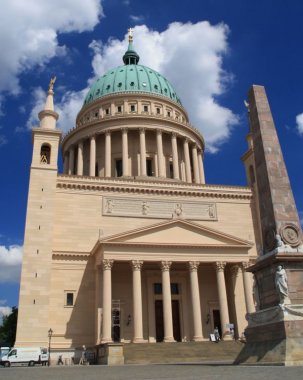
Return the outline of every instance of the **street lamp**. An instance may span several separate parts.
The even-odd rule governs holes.
[[[51,340],[53,332],[54,331],[50,328],[48,331],[49,344],[48,351],[48,366],[50,366],[50,356],[51,344]]]

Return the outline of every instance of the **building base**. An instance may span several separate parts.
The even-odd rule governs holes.
[[[260,365],[272,365],[299,366],[303,365],[303,305],[281,305],[252,313],[247,315],[248,325],[245,331],[246,343],[242,350],[233,364]]]
[[[123,344],[121,343],[107,343],[105,344],[100,344],[97,348],[97,362],[98,364],[113,365],[123,365],[124,363],[124,355]]]

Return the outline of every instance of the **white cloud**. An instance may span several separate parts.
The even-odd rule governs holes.
[[[297,123],[296,127],[300,135],[301,133],[303,136],[303,113],[302,113],[296,116],[296,125]]]
[[[86,30],[92,30],[98,22],[99,18],[102,14],[101,0],[59,0],[45,1],[29,0],[25,1],[15,0],[1,0],[0,25],[0,45],[3,53],[0,56],[0,92],[6,91],[12,94],[16,94],[20,93],[19,76],[21,73],[38,65],[42,65],[57,54],[64,54],[64,47],[58,45],[57,37],[59,33],[76,32],[82,32]]]
[[[224,93],[232,80],[232,76],[223,70],[223,58],[228,50],[227,38],[228,34],[228,27],[223,24],[213,25],[205,21],[194,24],[190,23],[183,24],[178,22],[170,24],[167,29],[162,32],[151,30],[144,25],[134,27],[134,46],[140,57],[140,63],[150,67],[160,72],[172,83],[189,115],[192,124],[201,131],[205,139],[208,150],[214,152],[229,138],[232,127],[238,123],[238,117],[229,109],[219,104],[218,96]],[[122,41],[112,38],[105,43],[93,40],[90,46],[94,53],[92,65],[96,77],[88,79],[88,86],[99,76],[109,69],[122,64],[122,57],[127,47],[127,34]],[[66,131],[74,126],[76,115],[79,111],[88,88],[76,92],[68,92],[56,106],[56,111],[60,114],[62,130]],[[39,106],[31,113],[31,120],[36,119],[45,99],[39,98]]]
[[[3,316],[7,316],[11,314],[12,310],[12,308],[8,306],[0,306],[0,317]]]
[[[8,140],[7,139],[4,135],[0,135],[0,147],[6,144],[7,144]]]
[[[86,88],[78,92],[74,91],[66,91],[59,103],[55,105],[55,110],[59,115],[58,126],[63,130],[61,131],[66,132],[72,128],[75,124],[76,115],[82,107],[84,98],[89,89],[90,88]],[[32,95],[34,99],[35,106],[31,110],[30,116],[27,122],[27,128],[31,129],[32,128],[39,125],[38,117],[38,113],[44,108],[46,98],[46,94],[43,89],[40,87],[35,89]]]
[[[0,283],[19,282],[20,278],[21,264],[22,261],[23,247],[16,245],[12,245],[8,247],[4,246],[5,245],[0,245]]]
[[[142,15],[131,15],[129,16],[132,21],[135,22],[141,22],[143,21],[145,17]]]

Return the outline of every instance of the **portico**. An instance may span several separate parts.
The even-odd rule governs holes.
[[[222,339],[231,339],[228,326],[232,322],[237,330],[241,328],[231,309],[238,307],[237,302],[252,305],[252,293],[244,292],[249,280],[246,271],[237,287],[242,291],[237,300],[229,289],[235,267],[245,266],[249,259],[248,252],[251,246],[248,242],[234,238],[194,223],[182,220],[173,220],[160,223],[150,227],[99,240],[92,251],[96,262],[96,269],[101,280],[95,293],[103,310],[103,318],[99,318],[96,331],[100,334],[96,339],[97,343],[113,341],[111,315],[113,302],[120,301],[120,322],[119,339],[126,342],[131,341],[136,343],[145,342],[203,341],[207,340],[216,323],[214,313],[207,322],[207,317],[214,309],[220,314]],[[164,232],[168,240],[176,240],[176,235],[191,237],[192,245],[176,243],[167,249],[161,239]],[[209,290],[205,288],[204,277],[213,278],[208,283]],[[220,255],[224,260],[218,261]],[[99,290],[103,288],[103,296]],[[187,258],[190,251],[190,260]]]

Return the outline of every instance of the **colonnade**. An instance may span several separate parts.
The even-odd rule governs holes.
[[[141,271],[144,263],[140,260],[131,260],[132,274],[133,312],[133,320],[134,324],[133,335],[133,342],[139,343],[144,341],[143,334],[142,290],[141,287]],[[111,329],[112,288],[111,273],[114,260],[108,259],[104,259],[102,263],[103,273],[103,310],[102,333],[101,343],[112,342]],[[172,263],[171,261],[163,261],[159,262],[162,275],[163,316],[164,328],[164,342],[174,342],[171,294],[170,270]],[[198,271],[200,262],[196,261],[188,262],[193,321],[193,341],[203,341],[201,310]],[[222,338],[227,340],[230,336],[228,327],[229,321],[229,314],[224,271],[227,262],[213,262],[216,272],[217,284],[221,323]],[[244,293],[247,313],[254,312],[254,306],[252,294],[252,286],[250,276],[245,270],[249,264],[245,262],[242,266]]]
[[[171,133],[171,153],[173,169],[173,177],[176,181],[181,179],[180,170],[180,156],[184,160],[185,172],[185,180],[189,183],[205,183],[205,178],[204,174],[202,150],[198,148],[197,144],[185,137],[178,136],[176,133]],[[146,176],[147,172],[146,157],[147,159],[146,148],[146,128],[139,128],[140,173],[130,173],[128,162],[129,152],[128,145],[128,128],[121,128],[121,137],[122,145],[121,149],[122,155],[122,175],[127,177],[133,175]],[[71,146],[65,154],[64,161],[64,173],[71,175],[75,174],[79,175],[83,175],[83,139],[75,146]],[[158,177],[162,178],[166,178],[166,165],[163,147],[163,134],[162,130],[158,129],[155,131],[156,135]],[[106,177],[113,177],[111,159],[112,145],[111,136],[116,130],[112,132],[110,130],[105,132],[104,171]],[[89,166],[89,176],[95,176],[96,158],[96,137],[94,134],[90,139]],[[183,139],[183,152],[178,152],[178,139]],[[77,149],[77,163],[75,171],[75,149]]]

